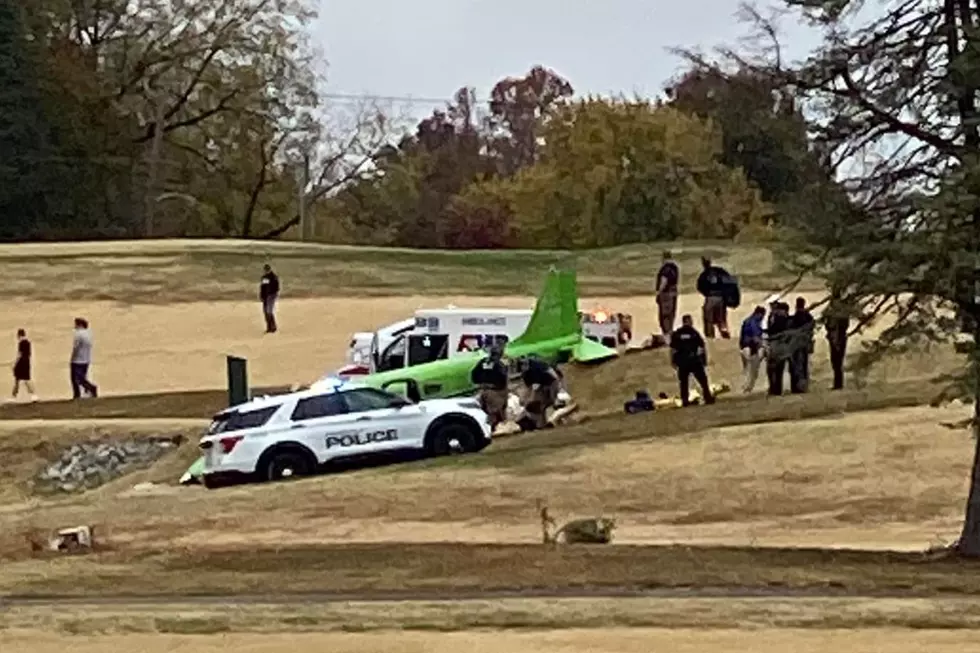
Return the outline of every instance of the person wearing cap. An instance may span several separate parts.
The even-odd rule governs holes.
[[[741,356],[743,373],[743,392],[747,394],[753,390],[758,377],[759,370],[763,356],[764,319],[766,314],[765,306],[757,306],[752,313],[742,322],[740,331],[739,346]]]
[[[492,346],[489,351],[487,356],[480,360],[471,373],[471,382],[480,388],[478,399],[482,409],[489,415],[491,430],[506,420],[506,414],[509,394],[508,389],[509,374],[507,365],[503,358],[502,348],[498,346]]]

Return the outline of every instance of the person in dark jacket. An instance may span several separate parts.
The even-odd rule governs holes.
[[[823,322],[830,351],[830,360],[833,372],[833,390],[841,390],[844,386],[844,366],[850,321],[849,313],[845,305],[839,299],[832,299],[823,316]]]
[[[703,321],[705,338],[714,339],[716,326],[723,339],[730,339],[730,334],[727,321],[726,288],[725,282],[729,276],[723,268],[713,265],[709,258],[703,256],[702,261],[703,269],[697,280],[697,290],[704,297],[703,310]]]
[[[506,412],[509,394],[508,389],[509,376],[508,367],[502,356],[502,348],[494,346],[490,350],[487,355],[478,363],[471,373],[471,382],[480,388],[478,399],[482,409],[489,415],[491,430],[506,420]]]
[[[524,407],[525,416],[529,418],[534,428],[544,428],[548,426],[547,411],[555,406],[562,387],[562,375],[558,370],[540,358],[529,356],[523,362],[523,370],[521,376],[529,398]]]
[[[790,355],[790,342],[789,338],[790,322],[789,307],[785,302],[775,301],[770,306],[770,312],[766,332],[766,367],[769,387],[768,394],[772,396],[782,395],[785,374]]]
[[[668,339],[673,330],[676,318],[678,291],[680,276],[679,266],[673,259],[672,252],[666,251],[663,255],[663,262],[658,272],[656,282],[656,300],[658,307],[659,324],[663,335]]]
[[[260,296],[266,327],[266,333],[275,333],[278,329],[275,314],[276,305],[280,291],[280,283],[278,277],[269,264],[265,264],[263,269],[264,273],[261,279],[260,286]]]
[[[789,363],[791,393],[796,394],[806,393],[809,385],[809,360],[814,348],[814,335],[815,321],[807,307],[805,298],[798,297],[795,304],[795,312],[790,318],[790,325],[791,349]]]
[[[682,326],[673,332],[670,340],[671,362],[678,375],[680,396],[683,406],[690,406],[690,377],[693,376],[701,388],[705,404],[714,403],[714,397],[711,391],[706,371],[707,361],[706,344],[700,333],[694,328],[691,315],[683,315],[682,320]]]
[[[739,347],[741,356],[743,373],[743,392],[747,394],[754,389],[763,356],[764,321],[767,310],[762,306],[757,306],[751,315],[742,322],[739,341]]]
[[[12,396],[15,400],[18,397],[19,389],[22,382],[30,394],[32,401],[38,401],[32,380],[32,342],[27,338],[26,329],[18,329],[17,334],[17,355],[13,370],[14,382]]]

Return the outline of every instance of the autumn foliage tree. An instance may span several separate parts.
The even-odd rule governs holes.
[[[515,244],[522,247],[591,247],[680,238],[731,238],[748,225],[764,221],[766,208],[740,171],[726,167],[717,160],[721,147],[721,132],[708,121],[645,101],[590,99],[563,106],[553,114],[543,131],[539,162],[518,172],[514,177],[490,180],[471,188],[466,196],[471,203],[481,196],[484,204],[511,215],[511,231]]]

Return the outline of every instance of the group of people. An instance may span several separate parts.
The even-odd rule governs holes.
[[[563,386],[563,376],[558,368],[537,357],[530,356],[511,361],[505,359],[502,348],[494,346],[482,360],[476,365],[471,374],[471,382],[479,388],[479,400],[482,408],[489,416],[491,429],[495,429],[498,425],[507,420],[507,408],[510,395],[510,370],[513,365],[520,373],[523,389],[523,416],[517,421],[522,430],[535,430],[549,427],[547,411],[555,408]]]
[[[84,318],[79,317],[74,319],[74,331],[73,342],[69,365],[70,381],[74,399],[79,399],[86,395],[93,398],[98,396],[98,387],[88,379],[88,374],[92,359],[93,340],[88,321]],[[33,362],[34,352],[33,345],[27,334],[26,329],[21,328],[16,331],[17,344],[15,361],[12,368],[14,380],[12,394],[12,399],[17,400],[22,385],[27,390],[32,401],[38,401],[33,378]]]
[[[74,335],[69,367],[69,375],[73,398],[77,400],[86,396],[94,398],[98,396],[98,387],[90,381],[88,375],[92,360],[92,352],[93,342],[91,330],[87,319],[79,317],[74,319]],[[16,331],[16,354],[12,369],[14,382],[11,396],[12,400],[17,400],[23,387],[29,394],[31,401],[38,401],[33,374],[33,363],[34,353],[33,344],[29,338],[26,329],[21,328]],[[259,294],[267,333],[276,333],[278,328],[275,311],[280,291],[279,277],[267,263],[263,269]]]
[[[656,281],[656,300],[661,331],[669,342],[672,366],[677,370],[681,401],[685,406],[690,404],[690,380],[692,376],[701,387],[705,403],[713,403],[707,372],[708,361],[705,338],[712,339],[718,334],[724,339],[731,339],[726,311],[731,307],[736,307],[740,300],[737,282],[724,268],[714,265],[709,258],[702,258],[702,271],[697,281],[697,289],[704,299],[702,309],[704,336],[694,327],[692,315],[683,315],[681,326],[675,330],[674,323],[676,314],[680,269],[670,252],[665,252]],[[757,306],[741,325],[739,341],[743,372],[743,392],[753,392],[764,361],[768,380],[768,395],[783,395],[786,372],[789,372],[790,392],[796,394],[808,392],[810,378],[810,358],[813,353],[816,322],[803,297],[796,299],[795,311],[791,314],[789,305],[777,298],[769,307]],[[844,384],[844,361],[850,323],[847,312],[836,302],[832,301],[822,317],[830,350],[830,359],[833,370],[833,390],[842,389]]]

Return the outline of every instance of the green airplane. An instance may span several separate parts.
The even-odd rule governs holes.
[[[597,363],[619,356],[617,351],[584,337],[578,311],[577,279],[574,271],[560,271],[553,269],[548,274],[543,292],[539,297],[527,327],[523,334],[505,346],[504,355],[512,359],[525,356],[535,356],[554,364],[575,361],[585,363]],[[478,389],[471,381],[471,372],[484,356],[485,352],[471,352],[447,359],[359,377],[356,382],[372,387],[403,393],[414,400],[457,397],[475,394]]]

